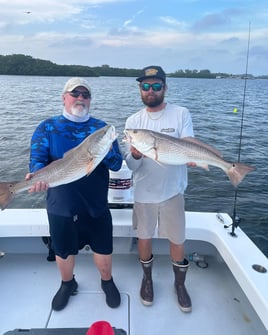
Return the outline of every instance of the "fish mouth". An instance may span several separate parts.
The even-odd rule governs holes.
[[[123,142],[127,142],[131,143],[132,142],[132,138],[130,134],[129,134],[127,129],[126,128],[123,132],[125,136],[124,135]]]

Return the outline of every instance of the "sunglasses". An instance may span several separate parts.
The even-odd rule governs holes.
[[[78,98],[81,94],[84,99],[89,99],[91,98],[91,94],[88,92],[83,92],[78,90],[74,90],[70,92],[68,92],[72,97],[77,98]]]
[[[161,91],[164,86],[164,84],[160,83],[155,83],[151,84],[147,83],[141,83],[140,86],[143,91],[149,91],[151,87],[152,89],[152,90],[156,92]]]

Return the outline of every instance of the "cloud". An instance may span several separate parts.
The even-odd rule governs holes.
[[[180,21],[170,16],[160,16],[159,19],[164,23],[172,27],[175,27],[177,30],[178,28],[184,30],[189,26],[184,21]]]
[[[257,58],[259,57],[267,60],[268,58],[268,47],[259,46],[255,46],[250,49],[250,56],[255,57],[253,58]]]
[[[216,28],[229,26],[230,29],[230,25],[235,17],[240,16],[243,12],[244,11],[240,8],[229,8],[227,9],[226,9],[221,12],[209,13],[205,15],[199,20],[196,21],[192,26],[192,30],[196,32],[201,31],[199,32],[207,31],[212,28]]]
[[[236,44],[241,40],[237,37],[232,37],[224,39],[221,43],[224,44],[229,44],[227,45],[232,44]]]
[[[56,42],[53,38],[53,40],[49,45],[49,47],[56,48],[69,48],[70,46],[73,48],[83,48],[81,49],[88,48],[91,44],[92,46],[93,42],[91,38],[87,36],[78,36],[80,37],[74,36],[73,37],[69,36],[71,37],[67,37],[61,38],[63,37],[58,38]]]
[[[253,20],[252,25],[250,55],[256,73],[268,73],[267,62],[267,40],[268,32],[267,28],[268,6],[267,0],[258,0],[251,9],[251,3],[243,1],[230,2],[235,8],[224,7],[224,2],[215,1],[208,5],[204,2],[194,0],[195,4],[185,0],[172,0],[173,7],[161,2],[154,2],[154,6],[150,6],[150,1],[146,3],[130,0],[55,0],[0,0],[1,12],[0,30],[1,34],[0,45],[0,54],[24,53],[38,58],[47,59],[60,64],[71,64],[95,65],[108,64],[115,67],[142,67],[148,63],[154,62],[163,64],[167,70],[171,72],[179,68],[207,68],[213,71],[228,71],[228,66],[234,74],[236,65],[239,70],[240,66],[238,61],[246,51],[248,36],[247,21],[251,16]]]
[[[205,31],[213,27],[217,27],[223,25],[224,25],[230,22],[230,19],[227,17],[221,14],[209,14],[211,15],[207,15],[200,20],[197,21],[193,24],[192,29],[194,31],[198,31],[196,32],[202,31],[200,32]]]
[[[135,20],[137,16],[142,14],[144,10],[140,10],[136,12],[131,18],[127,20],[123,23],[123,27],[126,27],[132,24]]]
[[[72,1],[66,1],[62,2],[58,1],[47,0],[30,1],[32,2],[21,0],[11,0],[13,1],[0,0],[1,13],[1,17],[2,21],[10,22],[14,22],[18,25],[23,24],[29,24],[39,22],[50,21],[50,22],[71,16],[72,15],[77,14],[81,12],[82,8],[76,5],[72,4]]]

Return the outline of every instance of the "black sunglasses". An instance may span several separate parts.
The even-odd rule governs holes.
[[[88,92],[83,92],[78,90],[74,90],[70,92],[68,92],[72,97],[77,98],[78,98],[81,94],[84,99],[89,99],[91,98],[91,94]]]
[[[158,92],[156,91],[161,91],[164,86],[164,84],[160,83],[155,83],[151,84],[147,83],[141,83],[140,86],[143,91],[149,91],[151,87],[153,91]]]

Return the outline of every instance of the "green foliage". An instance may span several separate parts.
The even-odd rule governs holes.
[[[212,73],[208,70],[199,70],[201,71],[195,70],[190,70],[186,69],[185,71],[183,70],[178,70],[174,73],[170,74],[170,77],[181,78],[210,78],[214,79],[218,76],[217,75]]]
[[[53,63],[49,61],[39,59],[35,59],[30,56],[27,56],[19,54],[13,54],[15,55],[0,56],[0,74],[11,75],[26,75],[49,76],[87,76],[91,77],[98,76],[98,74],[94,72],[94,70],[89,67],[76,65],[58,65]]]
[[[59,76],[64,76],[95,77],[101,76],[126,77],[139,77],[140,69],[113,68],[106,64],[98,67],[94,67],[75,65],[58,65],[46,60],[36,59],[30,56],[18,54],[4,56],[0,54],[0,75],[14,75]],[[235,76],[222,73],[212,73],[206,69],[198,71],[199,70],[188,70],[190,69],[182,70],[180,69],[173,73],[166,74],[168,77],[181,78],[209,78],[213,79],[215,78],[240,77],[244,75]],[[246,75],[250,78],[254,76]]]

